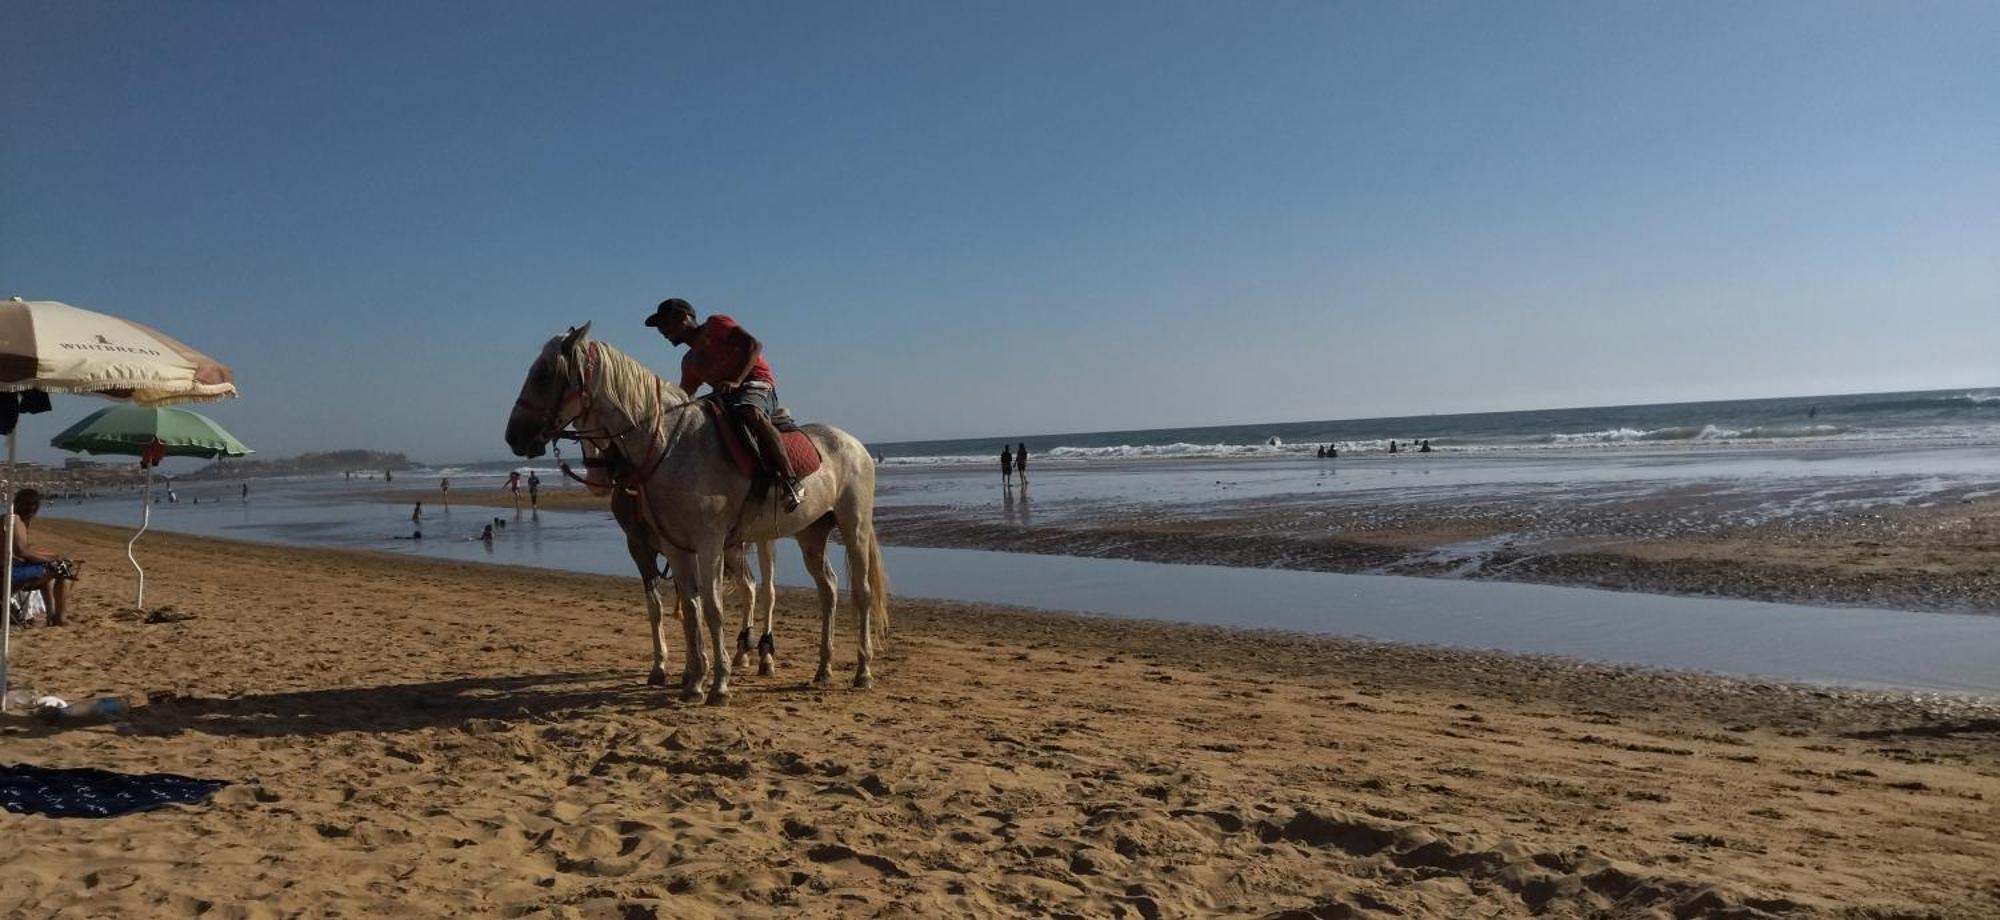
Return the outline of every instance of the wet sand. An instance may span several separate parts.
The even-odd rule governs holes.
[[[1678,482],[1483,482],[1467,485],[1427,484],[1348,491],[1321,489],[1232,499],[1229,479],[1215,482],[1215,498],[1146,501],[1037,498],[1035,488],[958,495],[950,502],[886,501],[877,509],[878,528],[889,544],[1251,567],[1514,581],[1667,594],[1948,612],[2000,614],[2000,479],[1970,479],[1945,488],[1927,486],[1921,473],[1842,477],[1695,478]],[[598,509],[607,502],[575,485],[544,491],[541,507],[552,510]],[[1122,471],[1053,467],[1044,472],[1102,481],[1177,468],[1158,461]],[[926,470],[891,469],[884,474],[884,492],[928,482]],[[512,508],[505,492],[485,489],[453,497],[453,503]],[[438,494],[414,489],[365,493],[391,502],[435,501]],[[1236,475],[1266,473],[1270,464],[1236,464]],[[1461,458],[1425,459],[1442,474]]]
[[[1541,496],[1474,495],[1435,499],[1297,496],[1137,509],[1108,507],[1052,516],[1035,523],[938,506],[884,507],[877,523],[887,543],[1203,564],[1498,580],[1740,599],[1974,613],[2000,613],[2000,498],[1981,495],[1910,508],[1885,497],[1827,513],[1765,520],[1701,487],[1674,488],[1630,498],[1573,487]]]
[[[1999,914],[2000,708],[1960,701],[1830,691],[1568,663],[923,602],[900,602],[874,691],[808,691],[814,623],[800,591],[781,598],[778,677],[739,676],[730,707],[684,706],[642,683],[648,652],[633,580],[166,536],[148,539],[148,599],[194,616],[153,626],[119,616],[121,531],[52,521],[40,537],[94,560],[68,628],[29,630],[16,646],[16,679],[74,699],[109,691],[144,697],[129,722],[83,727],[8,726],[8,758],[42,765],[161,770],[234,781],[212,805],[99,821],[0,815],[0,916],[1194,916],[1972,917]],[[835,665],[852,667],[851,637],[842,630]]]

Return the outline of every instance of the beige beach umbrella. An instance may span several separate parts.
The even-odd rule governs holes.
[[[0,303],[0,391],[10,403],[19,392],[83,393],[150,406],[237,396],[231,370],[208,356],[146,325],[53,301],[25,301],[18,297]],[[13,504],[18,426],[8,430],[4,538],[9,564],[0,567],[0,602],[12,603]],[[12,620],[9,615],[0,626],[0,708],[4,708]]]

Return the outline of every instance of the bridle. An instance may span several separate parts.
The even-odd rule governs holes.
[[[538,435],[551,444],[561,472],[572,480],[589,485],[587,479],[576,474],[560,456],[559,441],[568,440],[591,448],[598,455],[582,457],[586,469],[614,468],[613,456],[623,457],[622,438],[650,426],[646,453],[624,480],[612,477],[615,485],[637,494],[678,445],[679,438],[662,439],[665,417],[700,403],[696,400],[658,410],[648,422],[631,421],[623,430],[570,428],[593,414],[591,395],[598,375],[600,362],[600,342],[588,342],[581,363],[564,354],[565,362],[579,364],[581,371],[579,379],[573,381],[564,373],[565,388],[548,415]],[[664,405],[664,381],[655,376],[656,405]],[[515,407],[535,411],[524,396],[517,398]],[[573,404],[579,408],[565,421],[566,410]]]

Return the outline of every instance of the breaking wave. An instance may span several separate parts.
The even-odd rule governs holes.
[[[1760,439],[1830,438],[1857,432],[1855,427],[1837,425],[1777,426],[1757,426],[1740,429],[1733,429],[1712,425],[1678,426],[1646,430],[1624,428],[1578,433],[1557,433],[1543,437],[1542,443],[1558,445],[1580,445],[1614,443],[1677,441],[1720,441],[1744,439]]]

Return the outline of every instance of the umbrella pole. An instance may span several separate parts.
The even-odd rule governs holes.
[[[142,468],[145,478],[145,484],[142,493],[142,525],[128,543],[128,558],[137,573],[137,592],[135,598],[135,608],[143,612],[144,573],[134,554],[134,547],[138,539],[146,531],[150,521],[151,489],[152,473],[142,460]]]
[[[15,467],[18,427],[7,435],[7,461],[5,487],[6,516],[4,530],[7,557],[5,566],[0,568],[0,600],[6,607],[4,625],[0,625],[0,712],[5,712],[11,650],[11,636],[13,581],[12,577],[15,518],[14,513]]]

